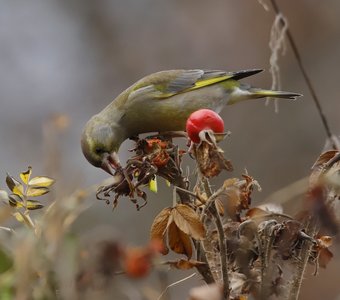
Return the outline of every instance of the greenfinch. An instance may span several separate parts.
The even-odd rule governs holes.
[[[269,97],[291,99],[295,99],[301,95],[297,93],[260,89],[238,81],[241,79],[263,71],[258,69],[229,72],[213,70],[192,69],[194,70],[171,70],[154,73],[139,80],[120,94],[105,108],[100,112],[92,117],[87,123],[82,134],[81,141],[82,152],[86,158],[93,166],[101,168],[111,174],[120,166],[119,159],[117,153],[122,143],[127,139],[142,133],[153,132],[184,131],[187,119],[192,112],[204,108],[220,113],[224,106],[250,99]]]

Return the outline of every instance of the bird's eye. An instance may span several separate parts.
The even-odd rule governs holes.
[[[95,151],[96,154],[100,154],[104,153],[104,149],[102,148],[96,148]]]

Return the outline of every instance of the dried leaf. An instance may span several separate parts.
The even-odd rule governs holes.
[[[171,222],[168,228],[168,240],[170,248],[175,252],[179,254],[184,254],[190,259],[192,255],[192,245],[189,236],[179,229],[174,222]]]
[[[18,207],[23,207],[23,200],[19,195],[15,194],[11,194],[7,197],[9,198],[8,201],[10,206],[20,208]]]
[[[35,200],[27,200],[26,204],[27,206],[25,207],[29,210],[35,210],[40,209],[44,207],[39,201]]]
[[[194,155],[198,164],[199,169],[204,176],[209,178],[217,176],[220,172],[224,169],[228,171],[232,171],[233,167],[230,161],[225,159],[223,155],[223,151],[218,147],[214,144],[211,144],[207,142],[203,141],[200,145],[194,148]]]
[[[179,204],[172,209],[171,214],[173,218],[175,223],[179,229],[193,238],[197,240],[199,240],[204,239],[205,235],[205,229],[203,223],[201,222],[199,217],[195,211],[187,205],[181,204]]]
[[[175,261],[171,261],[167,262],[171,267],[182,270],[186,270],[202,265],[206,265],[204,264],[206,263],[195,260],[188,260],[182,259]]]
[[[320,250],[318,258],[319,266],[323,268],[326,268],[328,264],[332,258],[333,257],[333,253],[327,248]]]
[[[18,221],[21,223],[25,224],[28,228],[34,229],[34,224],[33,224],[31,219],[25,215],[25,214],[18,211],[17,211],[13,213],[13,215],[17,220]]]
[[[333,257],[333,253],[328,249],[332,244],[333,240],[331,236],[322,236],[317,239],[317,249],[315,249],[319,252],[318,259],[318,260],[320,267],[325,268]]]
[[[38,176],[33,178],[27,183],[31,186],[38,187],[48,187],[54,184],[55,180],[49,177],[43,176]]]
[[[322,236],[317,239],[317,241],[319,246],[323,248],[327,248],[331,246],[333,242],[333,238],[330,236]]]
[[[268,213],[268,212],[260,208],[256,207],[252,208],[251,208],[247,211],[246,216],[249,218],[254,218],[263,217],[269,214]]]
[[[314,169],[321,167],[336,155],[339,151],[337,150],[329,150],[331,151],[327,151],[321,154],[311,168]]]
[[[15,217],[17,221],[21,223],[25,223],[25,221],[22,213],[20,212],[14,212],[13,215]]]
[[[14,193],[21,196],[23,195],[23,185],[17,180],[13,177],[8,174],[7,173],[6,179],[6,183],[9,189]]]
[[[46,187],[29,187],[27,191],[27,196],[30,197],[37,197],[45,194],[49,192],[49,189]]]
[[[172,208],[167,207],[169,208],[164,208],[155,218],[151,227],[150,236],[151,240],[157,240],[162,241],[164,251],[160,252],[165,255],[167,254],[169,250],[168,249],[165,242],[165,233],[170,215]]]
[[[29,166],[27,171],[20,173],[20,177],[22,181],[26,184],[28,184],[32,171],[32,168]]]

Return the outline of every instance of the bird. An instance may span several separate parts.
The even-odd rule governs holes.
[[[107,106],[100,112],[92,117],[85,125],[81,138],[81,148],[86,159],[94,166],[102,169],[113,176],[113,171],[121,166],[117,153],[122,143],[127,139],[143,133],[155,132],[184,131],[187,118],[194,111],[205,108],[220,113],[225,106],[251,99],[270,97],[275,98],[295,99],[302,95],[298,93],[262,89],[240,82],[239,80],[263,71],[262,69],[254,69],[231,72],[212,70],[192,69],[188,70],[178,69],[157,72],[146,76],[132,85],[120,94]]]

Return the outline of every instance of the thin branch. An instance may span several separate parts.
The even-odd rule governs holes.
[[[324,113],[319,99],[317,95],[313,85],[307,72],[302,61],[301,56],[294,39],[289,28],[287,28],[286,32],[287,38],[291,46],[303,76],[310,91],[320,117],[324,128],[328,137],[332,143],[333,149],[338,149],[332,138],[333,136],[330,126],[326,117]],[[271,3],[277,16],[282,13],[280,9],[275,0],[271,0]],[[285,27],[284,19],[281,18],[281,25]]]
[[[220,216],[216,207],[216,203],[215,201],[220,194],[225,190],[223,187],[213,194],[212,193],[209,182],[203,175],[202,180],[205,191],[209,198],[206,204],[205,208],[209,210],[209,212],[213,215],[215,223],[219,238],[220,254],[221,269],[222,273],[223,289],[223,293],[224,299],[229,299],[230,294],[229,281],[228,271],[227,252],[226,242],[223,225]],[[205,210],[202,213],[203,217],[205,214]],[[213,203],[215,205],[210,205]]]
[[[215,220],[215,224],[217,229],[219,238],[220,254],[221,268],[222,272],[223,288],[223,293],[224,299],[229,299],[230,294],[229,281],[228,271],[227,252],[226,242],[225,238],[223,225],[219,214],[216,207],[216,203],[215,201],[215,206],[211,206],[210,211],[214,216]]]
[[[197,274],[195,273],[192,274],[186,277],[171,284],[166,287],[160,295],[157,300],[160,300],[165,293],[166,293],[169,288],[181,283],[195,276]]]

